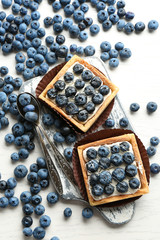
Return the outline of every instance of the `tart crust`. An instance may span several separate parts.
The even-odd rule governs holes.
[[[118,87],[113,84],[110,80],[94,67],[81,58],[75,55],[64,65],[64,66],[47,86],[44,90],[39,96],[39,98],[52,108],[58,112],[65,118],[70,121],[70,122],[81,130],[81,131],[86,132],[91,127],[101,114],[106,108],[116,95],[119,89],[118,88]],[[47,91],[51,88],[52,88],[56,81],[60,79],[73,64],[75,63],[77,62],[85,66],[86,67],[90,70],[91,70],[94,75],[100,77],[104,85],[106,85],[110,88],[111,92],[112,93],[108,96],[106,98],[103,102],[101,106],[99,107],[97,111],[89,120],[84,123],[79,121],[75,119],[71,116],[66,114],[64,110],[60,108],[53,102],[48,98],[46,97]]]
[[[90,205],[93,206],[100,205],[108,203],[122,200],[130,198],[135,197],[148,193],[149,191],[148,183],[146,177],[145,171],[141,157],[138,147],[136,139],[134,134],[125,134],[120,136],[119,136],[101,140],[82,145],[77,148],[81,167],[85,185]],[[132,146],[133,151],[135,158],[136,163],[141,185],[140,189],[139,189],[133,194],[126,194],[115,196],[109,196],[103,199],[97,200],[94,199],[91,194],[89,188],[88,177],[87,175],[86,162],[83,156],[83,152],[86,148],[91,147],[98,146],[106,144],[110,144],[118,142],[122,142],[125,141],[129,142]],[[140,166],[141,170],[138,168]]]

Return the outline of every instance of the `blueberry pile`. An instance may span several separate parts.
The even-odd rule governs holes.
[[[100,197],[98,196],[104,197],[109,196],[113,194],[120,195],[121,193],[125,193],[135,191],[140,187],[140,181],[138,175],[137,167],[136,167],[134,154],[131,151],[131,145],[127,142],[123,142],[115,144],[109,145],[105,145],[95,148],[91,147],[86,150],[86,155],[87,161],[86,166],[88,177],[89,184],[91,188],[91,192],[94,197]]]
[[[85,122],[95,111],[97,106],[99,106],[104,100],[105,96],[110,93],[110,89],[107,85],[103,85],[102,80],[98,77],[93,74],[90,70],[86,68],[82,65],[78,63],[73,66],[73,73],[70,71],[66,72],[64,76],[63,75],[63,80],[58,80],[51,89],[48,90],[47,95],[49,99],[54,100],[57,106],[64,109],[67,114],[72,116],[76,119],[81,122]]]

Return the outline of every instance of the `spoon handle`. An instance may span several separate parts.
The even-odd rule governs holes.
[[[63,195],[63,189],[61,181],[61,179],[57,170],[52,160],[52,158],[50,154],[50,151],[47,149],[50,147],[50,143],[43,132],[40,130],[39,126],[36,126],[36,130],[39,138],[40,139],[40,143],[46,159],[46,162],[50,176],[50,177],[55,188],[59,194],[59,195]],[[45,138],[45,142],[44,140]]]
[[[63,172],[70,181],[75,185],[77,185],[74,178],[73,171],[71,167],[64,157],[59,151],[53,142],[51,142],[49,138],[43,129],[42,126],[39,125],[40,130],[41,130],[46,138],[50,144],[52,148],[54,155],[54,156],[56,160],[60,166]]]

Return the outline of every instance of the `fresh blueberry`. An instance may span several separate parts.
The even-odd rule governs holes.
[[[117,8],[124,8],[125,6],[125,1],[123,0],[117,1],[117,5],[116,3]]]
[[[106,4],[102,1],[100,1],[96,4],[96,8],[99,13],[100,10],[104,10],[106,8]]]
[[[131,189],[135,189],[139,188],[140,184],[140,182],[137,178],[133,178],[129,180],[129,185]]]
[[[99,165],[97,161],[93,159],[91,160],[88,162],[87,162],[86,166],[88,171],[91,172],[96,172],[98,169]]]
[[[126,193],[128,190],[128,184],[124,181],[117,183],[116,188],[119,193]]]
[[[42,217],[41,215],[39,222],[40,222],[40,226],[44,228],[48,227],[51,223],[51,220],[49,216],[45,215],[43,215]]]
[[[31,200],[32,204],[36,205],[36,206],[40,204],[42,201],[42,197],[39,195],[36,195],[32,196]]]
[[[78,37],[81,42],[86,41],[88,39],[88,35],[86,31],[81,31],[79,35],[79,37]]]
[[[40,184],[34,183],[36,184],[33,184],[30,188],[30,192],[35,195],[36,194],[37,194],[41,191],[41,187]]]
[[[145,28],[145,24],[144,23],[140,21],[141,22],[137,22],[135,25],[135,32],[138,33],[142,32]]]
[[[96,24],[92,24],[90,27],[90,32],[92,36],[93,34],[93,36],[98,34],[100,30],[100,27]]]
[[[66,159],[70,161],[72,158],[72,153],[73,149],[70,147],[68,147],[64,149],[64,155]]]
[[[66,106],[65,105],[65,110],[67,114],[72,115],[74,115],[78,113],[79,109],[76,105],[77,104],[71,103],[73,102],[68,102]]]
[[[42,168],[37,172],[39,173],[37,173],[39,178],[42,179],[46,179],[49,175],[48,170],[45,168],[46,169]]]
[[[85,110],[80,110],[77,115],[78,120],[83,122],[87,120],[88,116],[88,112]]]
[[[64,76],[64,78],[65,82],[69,83],[70,82],[74,79],[74,76],[72,72],[66,72]]]
[[[6,208],[9,204],[9,200],[5,197],[1,197],[0,200],[0,208]]]
[[[53,136],[53,140],[58,143],[61,143],[65,141],[65,139],[61,133],[60,132],[56,132]]]
[[[31,237],[33,233],[31,228],[29,227],[25,227],[23,230],[23,232],[24,236],[29,237]]]
[[[7,189],[7,182],[4,180],[0,180],[0,190],[2,190],[3,191]]]
[[[139,110],[140,106],[138,103],[132,103],[130,106],[130,110],[133,112],[135,112]]]
[[[44,214],[45,210],[44,206],[40,204],[36,206],[34,210],[35,214],[39,216],[43,214]]]
[[[158,137],[152,137],[150,140],[151,145],[153,146],[157,146],[158,145],[160,141]]]
[[[150,20],[148,24],[148,27],[149,31],[154,31],[158,29],[159,25],[159,23],[155,20]]]
[[[116,154],[112,154],[110,158],[111,162],[114,166],[120,166],[123,162],[122,155],[118,154],[120,153],[114,153]]]
[[[95,92],[94,88],[90,85],[89,85],[85,87],[84,91],[87,96],[90,96],[94,94]]]
[[[89,70],[84,70],[81,75],[82,79],[85,81],[90,81],[92,79],[93,75],[91,71]]]
[[[115,145],[111,146],[111,151],[112,155],[114,153],[119,153],[120,149],[118,145]]]
[[[158,174],[160,172],[160,168],[159,164],[155,163],[152,163],[150,166],[151,173],[154,174]]]
[[[132,12],[126,12],[125,16],[126,20],[132,20],[134,18],[135,14]]]
[[[132,53],[130,49],[129,48],[125,48],[122,50],[120,50],[119,54],[122,59],[126,59],[131,57]]]
[[[118,31],[122,31],[124,28],[126,24],[126,23],[123,19],[118,21],[116,26]]]
[[[39,169],[38,164],[34,163],[30,165],[30,171],[33,172],[37,173]]]
[[[85,94],[81,93],[80,93],[76,95],[75,98],[75,104],[78,106],[84,106],[82,105],[86,104],[87,100],[87,98]]]
[[[127,152],[123,154],[123,160],[127,165],[132,164],[135,159],[134,155],[130,152]]]
[[[68,30],[71,25],[73,25],[73,20],[70,18],[65,18],[63,21],[63,25],[64,29]]]
[[[54,204],[58,202],[59,198],[57,194],[58,193],[52,192],[50,192],[47,196],[47,200],[49,204]]]
[[[88,102],[85,106],[85,110],[89,113],[93,113],[95,109],[95,104],[92,102]]]
[[[40,227],[36,227],[33,231],[33,237],[36,239],[43,239],[44,238],[46,233],[44,229],[45,228]]]
[[[93,21],[94,20],[90,17],[85,17],[87,18],[84,18],[83,22],[85,23],[86,27],[88,27],[92,25]]]
[[[113,23],[111,24],[116,24],[119,20],[119,16],[118,15],[114,13],[115,14],[111,14],[109,17],[109,20]]]
[[[158,106],[157,105],[155,102],[149,102],[147,105],[147,111],[150,113],[152,113],[156,111]]]
[[[14,124],[12,128],[12,132],[15,137],[20,136],[22,136],[23,135],[25,130],[24,131],[24,127],[23,124],[19,123],[15,123],[17,124]]]
[[[25,119],[28,121],[32,122],[36,122],[38,119],[38,114],[35,112],[26,112],[25,115]]]
[[[125,172],[127,176],[132,177],[136,176],[137,174],[137,167],[134,165],[127,165],[125,169]]]
[[[119,60],[116,58],[111,58],[109,61],[109,65],[111,68],[115,68],[118,67],[119,63]]]
[[[7,99],[7,96],[5,92],[0,92],[0,103],[4,103]]]
[[[72,212],[71,208],[65,208],[64,211],[64,216],[67,218],[71,217],[72,213]]]
[[[11,197],[9,200],[9,205],[13,207],[15,207],[19,205],[19,199],[16,197]]]
[[[108,15],[107,11],[103,10],[100,10],[97,15],[99,22],[104,22],[106,19],[107,21]]]
[[[36,172],[30,172],[27,176],[27,178],[28,182],[32,183],[36,183],[38,179],[38,176]]]
[[[99,181],[99,175],[95,173],[93,173],[90,175],[90,178],[89,182],[91,186],[92,186],[96,185]]]
[[[153,146],[151,146],[147,148],[147,153],[149,157],[154,156],[156,153],[156,148]]]
[[[96,76],[92,78],[90,82],[91,86],[95,88],[99,88],[102,83],[102,80],[98,77]]]
[[[125,117],[121,118],[119,121],[119,125],[124,128],[126,128],[128,126],[129,122],[127,118]]]
[[[91,208],[87,207],[82,210],[82,215],[83,217],[88,219],[92,217],[93,215],[93,210]]]
[[[80,64],[75,64],[73,68],[73,72],[76,74],[81,74],[83,72],[84,66],[83,66]]]
[[[101,43],[100,46],[102,52],[109,52],[111,49],[111,44],[109,42],[105,41]]]
[[[8,189],[12,189],[16,187],[17,186],[17,182],[15,178],[12,177],[8,179],[7,182],[7,187]]]
[[[103,102],[103,98],[104,99],[102,94],[98,93],[96,94],[94,94],[92,98],[93,103],[97,105],[97,104],[101,104]]]
[[[19,165],[14,169],[14,173],[15,177],[20,179],[25,177],[26,176],[28,172],[27,168],[23,165]]]
[[[29,216],[25,216],[24,218],[23,216],[22,223],[24,227],[30,227],[32,225],[33,221],[33,219]]]
[[[14,152],[16,153],[12,153],[11,155],[11,159],[13,162],[17,162],[19,160],[19,156],[18,153]]]
[[[67,97],[65,95],[61,94],[60,94],[56,96],[56,104],[60,107],[65,107],[68,101]]]
[[[109,147],[102,146],[98,148],[98,155],[101,157],[107,157],[108,156],[110,152],[108,148]]]
[[[112,25],[112,22],[109,20],[105,20],[102,24],[102,26],[104,31],[109,31],[107,30],[111,29]]]
[[[5,192],[5,197],[9,198],[13,197],[14,194],[14,190],[12,189],[6,189]]]
[[[107,171],[102,171],[101,173],[100,171],[99,178],[99,182],[104,185],[107,185],[111,183],[112,181],[112,175]]]
[[[107,85],[103,85],[101,86],[100,86],[99,90],[98,88],[99,93],[103,95],[103,96],[107,95],[110,91],[110,89]]]
[[[133,24],[129,22],[130,23],[127,23],[124,27],[124,32],[128,34],[132,34],[130,33],[134,32],[135,29]]]
[[[104,193],[108,195],[108,196],[112,194],[114,191],[114,186],[110,184],[104,187]]]
[[[77,22],[81,22],[84,18],[84,12],[80,10],[76,10],[75,12],[74,10],[73,17],[76,23]]]
[[[24,214],[29,215],[31,215],[33,213],[34,209],[34,207],[29,203],[28,203],[24,205],[22,209],[24,213]]]
[[[112,175],[113,179],[117,181],[118,182],[120,182],[124,180],[125,178],[125,170],[122,168],[116,168],[112,173]]]
[[[104,192],[104,186],[101,184],[95,184],[92,188],[92,194],[95,196],[101,196]]]
[[[109,158],[103,157],[99,159],[99,164],[102,169],[106,169],[110,167],[111,162]]]
[[[71,38],[77,38],[79,35],[80,34],[80,30],[78,26],[76,25],[71,25],[69,28],[69,33]]]
[[[100,56],[101,60],[104,62],[106,62],[110,57],[108,53],[109,52],[102,52]]]

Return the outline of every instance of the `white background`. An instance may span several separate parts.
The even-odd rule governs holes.
[[[99,44],[103,41],[110,41],[113,47],[116,42],[121,41],[132,51],[132,57],[128,60],[124,62],[120,61],[120,66],[116,69],[112,70],[108,68],[108,63],[106,63],[106,67],[113,82],[120,88],[119,95],[121,101],[127,114],[136,132],[143,142],[146,147],[148,147],[150,137],[155,136],[160,137],[160,129],[159,125],[160,113],[160,107],[153,115],[148,115],[146,111],[146,104],[150,101],[155,101],[159,106],[160,92],[160,63],[159,59],[160,53],[160,28],[155,32],[149,33],[147,29],[142,33],[138,35],[134,33],[129,36],[123,33],[117,31],[114,25],[111,30],[107,32],[102,31],[95,37],[89,37],[86,43],[80,43],[77,41],[69,38],[68,32],[63,32],[67,38],[66,43],[67,46],[74,42],[81,46],[92,44],[96,47],[96,56],[100,56]],[[60,200],[54,207],[49,207],[46,202],[46,196],[48,192],[54,190],[51,185],[46,191],[42,191],[43,203],[46,208],[46,213],[52,218],[52,224],[47,230],[45,239],[48,240],[53,236],[57,236],[62,240],[95,240],[99,239],[104,240],[108,239],[112,240],[116,239],[120,239],[140,240],[144,239],[149,240],[158,240],[160,235],[159,221],[160,217],[160,206],[159,202],[160,196],[159,186],[160,182],[160,176],[151,177],[150,189],[150,193],[144,196],[136,202],[136,209],[134,217],[128,224],[118,227],[112,227],[103,220],[95,213],[93,218],[87,221],[82,220],[81,211],[85,205],[73,202],[67,202]],[[22,232],[21,220],[23,216],[21,206],[14,209],[8,208],[0,211],[0,240],[20,240],[24,239]],[[132,22],[143,21],[146,25],[150,19],[160,20],[159,11],[159,1],[155,0],[151,1],[147,0],[126,0],[126,10],[135,12],[135,18]],[[12,164],[10,160],[10,154],[16,150],[14,146],[7,146],[4,141],[5,134],[9,133],[14,122],[11,118],[9,128],[0,131],[0,170],[3,180],[13,176],[13,171],[17,164]],[[9,74],[16,76],[14,54],[12,54],[7,57],[0,53],[0,66],[5,65],[9,67]],[[43,19],[47,16],[53,17],[52,7],[44,0],[39,8],[41,15],[41,26],[43,26]],[[37,157],[42,155],[38,143],[34,151],[24,163],[27,166],[35,162]],[[30,189],[26,179],[18,183],[18,187],[15,190],[15,196],[19,196],[22,191]],[[132,102],[138,102],[141,107],[137,113],[131,114],[128,108]],[[72,208],[73,214],[70,219],[65,220],[63,216],[63,211],[67,206]],[[150,163],[155,162],[160,163],[160,147],[158,146],[156,155],[150,159]],[[88,15],[93,17],[96,24],[96,9],[90,7]],[[34,222],[33,227],[38,226],[38,219],[33,214]],[[46,30],[48,34],[53,34],[52,27]],[[0,197],[3,195],[0,192]],[[0,4],[0,11],[2,7]]]

